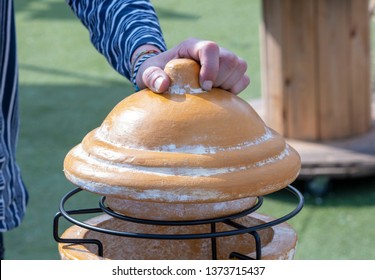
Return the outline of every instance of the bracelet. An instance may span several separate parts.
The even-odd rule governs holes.
[[[137,54],[134,61],[132,68],[131,76],[131,80],[136,91],[139,91],[139,88],[136,82],[136,79],[138,71],[143,62],[144,62],[148,59],[159,54],[161,52],[154,50],[146,50]]]

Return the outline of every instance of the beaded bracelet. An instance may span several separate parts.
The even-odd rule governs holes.
[[[161,52],[154,50],[146,50],[137,54],[135,58],[134,63],[132,67],[131,78],[131,80],[136,91],[139,91],[139,88],[136,82],[136,79],[138,71],[143,62],[144,62],[148,59],[159,54]]]

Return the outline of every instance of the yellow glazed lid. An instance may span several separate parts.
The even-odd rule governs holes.
[[[106,196],[121,199],[174,203],[201,203],[226,201],[267,194],[285,187],[296,178],[300,169],[300,158],[296,151],[286,143],[284,139],[274,131],[267,127],[250,105],[239,97],[226,91],[215,88],[208,92],[203,91],[198,84],[199,66],[194,60],[178,59],[170,62],[165,69],[171,80],[172,84],[168,92],[158,95],[147,88],[122,100],[109,114],[99,128],[88,133],[81,143],[72,149],[67,155],[64,162],[64,173],[70,181],[83,189]]]

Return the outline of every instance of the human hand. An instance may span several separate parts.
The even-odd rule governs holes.
[[[160,93],[164,92],[169,88],[170,82],[169,78],[163,70],[166,64],[171,60],[179,58],[190,58],[200,63],[201,67],[199,77],[199,81],[202,89],[208,91],[213,87],[221,88],[236,94],[238,94],[246,88],[250,82],[250,78],[246,73],[247,67],[247,63],[242,59],[233,53],[219,46],[214,42],[200,40],[193,38],[184,41],[175,47],[148,59],[140,66],[136,79],[138,87],[141,89],[147,87],[156,92]],[[138,51],[149,49],[157,50],[154,46],[147,45],[138,48]]]

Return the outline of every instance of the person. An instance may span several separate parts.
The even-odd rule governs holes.
[[[237,95],[248,86],[250,80],[246,72],[247,66],[245,61],[233,53],[221,47],[214,42],[192,38],[185,40],[171,49],[167,49],[155,10],[149,0],[65,0],[73,11],[89,31],[91,41],[97,50],[103,54],[116,71],[131,81],[137,90],[147,87],[158,93],[162,93],[168,89],[170,81],[163,69],[167,62],[175,58],[191,58],[201,63],[200,78],[201,87],[205,90],[209,90],[213,87],[220,87]],[[25,214],[28,198],[28,194],[15,158],[19,126],[18,107],[18,72],[13,0],[2,0],[0,6],[0,137],[0,258],[4,259],[3,233],[19,226]]]
[[[11,0],[4,0],[0,2],[0,257],[4,260],[4,248],[3,233],[19,226],[25,214],[28,197],[28,193],[22,180],[21,173],[15,158],[19,124],[18,117],[18,71],[16,49],[15,23],[13,1]]]

